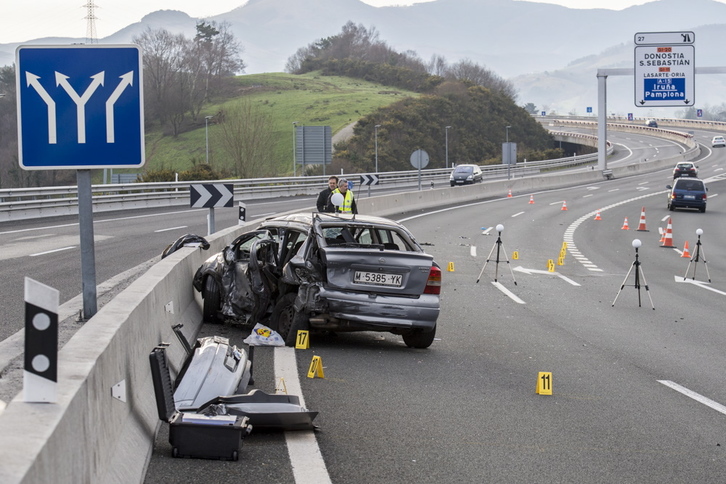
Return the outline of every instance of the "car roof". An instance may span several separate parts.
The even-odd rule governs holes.
[[[261,227],[270,226],[291,225],[295,224],[308,227],[312,224],[314,215],[321,223],[353,223],[398,226],[403,226],[394,220],[371,215],[350,214],[317,212],[299,212],[296,213],[273,217],[267,219],[262,222]]]
[[[692,177],[679,177],[678,179],[677,177],[673,186],[676,187],[676,185],[692,184],[696,184],[700,183],[701,184],[705,187],[705,182],[702,180],[698,178]]]

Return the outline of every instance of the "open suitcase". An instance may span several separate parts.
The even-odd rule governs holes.
[[[158,345],[149,355],[158,413],[160,419],[169,423],[169,441],[172,446],[172,456],[177,457],[186,457],[233,460],[237,461],[243,438],[252,431],[247,417],[235,415],[209,415],[200,413],[180,412],[176,409],[171,378],[167,362],[165,348]]]

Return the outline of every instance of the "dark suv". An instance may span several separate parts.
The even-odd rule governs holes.
[[[441,270],[431,255],[425,253],[412,234],[401,224],[381,217],[341,214],[300,213],[267,219],[256,230],[239,236],[221,252],[208,259],[194,275],[193,286],[203,297],[204,322],[220,322],[224,320],[253,325],[259,322],[278,332],[288,345],[294,345],[298,330],[355,331],[384,331],[401,335],[408,347],[427,348],[434,340],[440,308]]]
[[[706,212],[707,196],[707,188],[702,180],[695,178],[676,178],[674,182],[673,186],[667,184],[666,188],[671,189],[668,193],[668,202],[667,207],[671,212],[677,208],[695,208],[702,212]]]

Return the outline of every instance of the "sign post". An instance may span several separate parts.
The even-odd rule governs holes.
[[[695,48],[693,44],[695,40],[694,32],[646,32],[635,34],[635,49],[634,53],[635,63],[634,71],[635,75],[635,105],[641,107],[672,107],[693,106],[695,101]]]
[[[16,77],[19,161],[20,167],[27,170],[76,169],[77,173],[83,297],[83,317],[87,320],[96,313],[96,288],[92,206],[91,169],[142,167],[145,161],[144,148],[143,97],[142,62],[140,48],[135,45],[94,45],[23,45],[16,50]]]
[[[421,169],[426,167],[429,162],[429,156],[427,152],[422,149],[418,149],[411,154],[410,158],[410,162],[413,167],[418,169],[418,187],[419,191],[422,190],[421,181]]]

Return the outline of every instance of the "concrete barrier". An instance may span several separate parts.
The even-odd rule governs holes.
[[[184,358],[183,351],[171,327],[182,322],[188,340],[196,339],[201,323],[200,297],[191,286],[192,275],[204,260],[220,250],[238,235],[255,227],[260,220],[221,231],[209,237],[210,249],[183,248],[156,264],[107,304],[77,332],[59,352],[58,367],[58,402],[53,404],[24,404],[21,394],[17,395],[0,415],[0,482],[5,484],[52,482],[96,483],[101,482],[124,483],[142,482],[159,425],[148,359],[150,350],[161,341],[171,343],[168,353],[172,369],[177,371]],[[509,190],[522,193],[603,181],[600,171],[584,170],[529,178],[506,180],[453,188],[449,187],[358,199],[359,212],[387,216],[407,210],[424,209],[505,196]],[[670,159],[613,168],[615,178],[656,170],[669,165]],[[125,381],[125,401],[112,396],[112,387]]]

